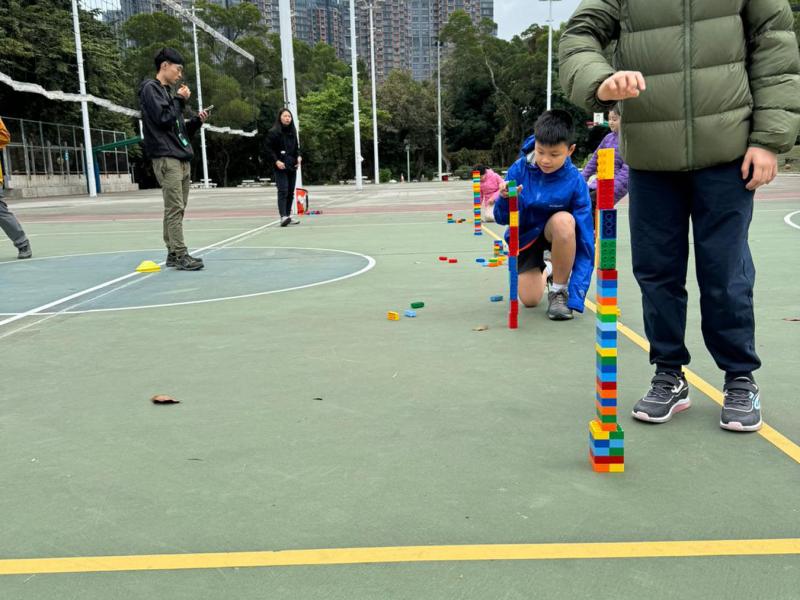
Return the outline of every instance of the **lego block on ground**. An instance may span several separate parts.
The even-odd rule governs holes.
[[[400,317],[398,312],[394,311],[388,311],[387,314],[387,319],[390,320],[399,320]]]

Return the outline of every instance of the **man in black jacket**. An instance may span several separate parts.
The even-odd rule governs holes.
[[[155,57],[156,79],[146,79],[140,86],[138,92],[142,113],[145,152],[151,159],[155,175],[162,188],[164,203],[164,217],[163,224],[164,240],[168,250],[166,266],[189,271],[203,269],[203,260],[189,256],[183,233],[183,219],[188,200],[190,185],[190,164],[193,154],[190,138],[202,125],[208,115],[204,110],[186,122],[183,117],[185,106],[191,95],[189,88],[183,83],[173,95],[170,89],[182,79],[184,60],[178,52],[170,48],[162,48]]]

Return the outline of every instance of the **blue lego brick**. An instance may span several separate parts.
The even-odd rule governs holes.
[[[418,316],[417,315],[416,311],[412,310],[408,309],[410,310],[405,310],[404,315],[404,316],[413,318],[414,317]]]
[[[616,210],[601,210],[599,220],[599,235],[601,240],[609,240],[617,238],[617,217]]]
[[[508,267],[510,271],[514,271],[516,272],[518,268],[518,257],[514,256],[510,256],[508,259]]]
[[[598,320],[596,323],[596,327],[601,330],[605,332],[612,332],[610,331],[617,332],[617,326],[616,322],[607,322]]]
[[[590,445],[591,453],[595,456],[610,456],[610,450],[608,447],[602,448],[604,447],[597,447],[593,445]]]
[[[490,301],[493,302],[499,302],[503,301],[503,296],[501,295],[494,295],[490,297]]]
[[[612,439],[608,441],[610,442],[609,448],[624,448],[624,439]]]
[[[617,371],[611,372],[601,372],[600,370],[596,370],[596,377],[602,382],[617,382]]]
[[[589,438],[590,445],[591,445],[597,448],[610,448],[610,440],[595,440],[590,433]]]
[[[618,348],[618,341],[616,338],[612,339],[601,338],[599,335],[596,339],[596,343],[602,348]]]
[[[596,399],[600,404],[600,405],[605,407],[618,406],[618,400],[615,398],[602,398],[599,393],[596,393]]]
[[[607,339],[617,339],[618,333],[616,329],[603,329],[599,327],[596,327],[596,333],[598,338]]]

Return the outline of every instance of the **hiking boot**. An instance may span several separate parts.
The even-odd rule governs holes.
[[[565,288],[556,292],[552,291],[548,291],[548,298],[549,304],[547,312],[548,318],[552,320],[569,320],[573,318],[573,314],[571,309],[567,307],[568,292]]]
[[[27,259],[32,257],[32,252],[31,248],[30,243],[26,241],[24,245],[18,248],[18,259]]]
[[[165,264],[166,267],[176,267],[177,265],[177,256],[175,252],[168,252],[168,253]]]
[[[291,222],[292,221],[291,217],[285,216],[287,217],[281,217],[281,220],[280,227],[284,227],[288,226]]]
[[[187,253],[177,258],[176,267],[178,270],[193,271],[199,270],[203,268],[204,264],[202,260],[194,258]]]
[[[743,432],[756,431],[760,429],[762,425],[759,388],[752,380],[746,377],[739,377],[726,383],[723,388],[724,394],[724,400],[720,420],[720,427],[727,430]]]
[[[689,390],[686,380],[682,373],[679,376],[673,373],[665,372],[659,372],[652,378],[650,391],[634,405],[632,412],[633,417],[639,420],[655,423],[662,423],[671,419],[674,413],[687,409],[692,405],[688,394]]]

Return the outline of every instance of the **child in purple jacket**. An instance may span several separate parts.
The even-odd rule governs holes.
[[[611,131],[603,139],[582,171],[582,175],[587,182],[597,172],[598,150],[612,147],[615,151],[615,163],[614,167],[615,181],[615,204],[628,193],[628,167],[622,158],[619,149],[619,137],[620,117],[619,108],[615,106],[609,110],[609,127]],[[596,191],[597,185],[596,179],[589,182],[590,195],[592,202],[592,212],[594,215],[596,204]]]

